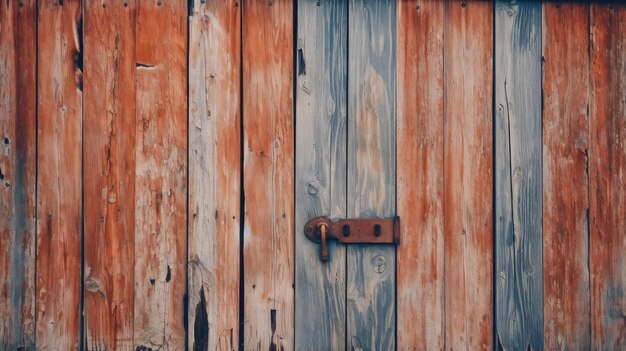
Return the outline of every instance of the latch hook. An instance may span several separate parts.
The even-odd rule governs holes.
[[[328,256],[327,241],[326,234],[328,227],[329,226],[325,223],[320,223],[319,228],[321,235],[321,253],[320,257],[322,261],[328,261]]]

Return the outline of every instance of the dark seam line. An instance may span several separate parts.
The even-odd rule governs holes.
[[[350,48],[350,2],[345,2],[346,10],[346,49],[345,96],[346,119],[345,123],[346,127],[345,138],[345,180],[344,184],[345,188],[345,206],[344,215],[348,218],[348,204],[349,192],[350,190],[348,185],[349,173],[349,123],[350,119],[349,80]],[[349,247],[346,247],[344,251],[344,327],[344,350],[348,351],[348,284],[349,280],[348,273],[348,265]]]
[[[443,15],[444,19],[443,24],[442,39],[443,43],[442,48],[442,57],[443,65],[442,69],[443,81],[442,87],[443,93],[443,116],[442,145],[443,161],[442,170],[444,183],[443,186],[443,196],[442,200],[443,216],[442,216],[444,256],[443,263],[443,315],[442,321],[443,341],[443,348],[446,349],[447,339],[446,331],[447,313],[446,302],[447,298],[446,269],[446,237],[446,185],[447,181],[446,170],[446,143],[447,139],[446,135],[447,119],[447,103],[448,99],[447,95],[446,82],[447,73],[446,66],[446,52],[448,44],[447,42],[448,26],[449,4],[447,1],[443,6]]]
[[[186,193],[186,246],[185,250],[186,254],[185,271],[185,291],[183,297],[183,324],[185,331],[185,341],[184,339],[185,350],[189,350],[189,336],[190,332],[189,313],[189,292],[190,276],[189,272],[190,268],[189,262],[190,215],[189,217],[190,205],[190,189],[189,185],[190,173],[190,118],[190,100],[191,100],[189,84],[190,70],[190,41],[191,43],[190,32],[191,26],[190,24],[193,13],[193,0],[187,0],[187,33],[186,61],[187,65],[186,70],[187,74],[186,78],[186,93],[187,99],[186,103],[187,119],[187,132],[186,145],[187,149],[186,158],[186,182],[187,186]]]
[[[133,28],[133,60],[136,61],[137,55],[137,25],[140,5],[138,1],[134,7],[133,20],[132,24]],[[137,118],[137,78],[136,80],[137,67],[133,71],[133,79],[134,85],[133,89],[134,97],[134,118]],[[135,255],[136,251],[136,227],[134,222],[133,227],[134,232],[133,239],[133,285],[136,280],[134,268],[136,265]],[[136,154],[137,147],[136,146],[137,140],[136,133],[135,131],[133,150],[134,163],[133,176],[136,180],[137,159]],[[133,311],[132,326],[133,324],[132,333],[132,338],[133,348],[135,345],[135,313],[134,315],[136,298],[133,292]],[[133,210],[136,220],[136,209],[133,204]],[[136,187],[134,190],[136,198]]]
[[[498,337],[497,312],[497,273],[497,259],[498,255],[497,248],[498,237],[497,228],[497,216],[498,206],[496,190],[496,183],[498,178],[496,165],[497,159],[497,137],[496,102],[495,92],[497,88],[496,83],[496,78],[498,63],[496,58],[497,54],[496,45],[497,26],[496,5],[494,0],[492,6],[492,110],[492,169],[494,170],[492,174],[492,222],[493,258],[492,281],[492,316],[492,333],[493,343],[492,348],[494,351],[500,349],[500,341]],[[511,151],[510,146],[510,120],[509,123],[509,152]],[[511,211],[512,209],[513,194],[511,188]],[[508,158],[511,159],[511,154]],[[508,105],[506,107],[508,112]]]
[[[297,63],[298,58],[297,54],[298,46],[297,48],[298,10],[298,1],[294,1],[292,11],[292,99],[293,103],[292,110],[293,132],[292,136],[293,164],[293,175],[292,173],[294,187],[293,198],[293,210],[294,218],[292,218],[293,227],[292,228],[294,235],[299,235],[298,231],[296,227],[295,218],[297,214],[296,190],[297,186],[296,164],[297,152],[297,145],[295,136],[297,131],[297,120],[296,116],[297,106]],[[297,311],[296,307],[297,299],[295,287],[297,274],[296,275],[295,257],[297,253],[296,241],[294,237],[293,247],[292,247],[294,255],[294,265],[292,281],[294,320],[294,333],[292,342],[295,347],[296,335],[297,331],[295,327],[296,315]]]
[[[539,130],[541,131],[539,137],[541,141],[541,153],[539,158],[541,166],[541,179],[540,177],[541,185],[541,231],[540,229],[541,237],[541,270],[542,274],[541,281],[541,299],[542,303],[541,308],[541,347],[545,346],[545,337],[543,334],[545,323],[545,315],[544,311],[545,301],[545,286],[543,282],[543,277],[545,274],[544,264],[543,245],[544,232],[543,231],[543,160],[543,122],[544,100],[543,90],[544,88],[543,80],[544,76],[544,63],[545,65],[543,46],[544,25],[543,16],[543,3],[539,3],[539,8],[541,21],[539,38],[540,42],[541,58],[541,83],[541,114],[539,117],[540,121]]]
[[[392,113],[393,119],[393,130],[395,135],[393,155],[394,159],[394,208],[393,215],[398,217],[398,160],[397,156],[398,144],[398,124],[397,120],[398,100],[398,81],[397,77],[398,67],[398,25],[398,7],[402,4],[396,1],[392,15],[394,19],[394,24],[395,32],[392,33],[393,37],[391,42],[394,55],[392,62],[394,66],[394,71],[391,76],[394,80],[393,88],[394,86],[394,104]],[[397,272],[398,262],[398,252],[397,245],[393,245],[394,257],[394,272],[392,286],[393,284],[394,306],[394,318],[394,349],[398,350],[398,276]]]
[[[39,107],[39,57],[39,18],[39,8],[38,4],[33,5],[35,13],[35,220],[35,225],[34,240],[35,244],[34,271],[34,278],[35,280],[33,285],[35,289],[33,300],[34,306],[34,319],[33,348],[37,348],[37,318],[38,314],[37,305],[37,280],[38,276],[37,263],[38,256],[37,252],[38,244],[38,231],[39,227],[38,222],[38,170],[39,164],[38,160],[39,152]]]
[[[245,9],[244,1],[240,1],[239,4],[239,65],[239,114],[240,150],[239,154],[240,160],[240,170],[239,168],[240,184],[239,241],[239,322],[238,331],[239,351],[244,351],[244,342],[245,296],[244,297],[245,289],[244,250],[243,251],[244,243],[245,209],[244,167],[245,163],[244,156],[244,139],[245,135],[244,130],[244,93],[243,89],[244,85],[243,74],[244,70],[243,59],[243,24],[244,20],[243,13]]]
[[[80,271],[79,284],[80,288],[79,299],[79,350],[87,350],[87,341],[85,335],[85,311],[84,296],[85,252],[85,229],[84,224],[85,220],[84,171],[84,93],[84,84],[81,88],[81,114],[80,118],[81,122],[81,133],[80,137],[81,157],[81,179],[80,183],[81,189],[80,214]],[[80,33],[76,33],[79,37],[79,46],[81,62],[81,70],[80,74],[84,76],[84,60],[85,56],[84,49],[84,30],[85,26],[84,5],[81,1],[80,5],[80,10],[81,22]]]
[[[592,43],[591,20],[591,4],[587,1],[587,28],[588,32],[587,41],[587,103],[586,115],[587,121],[587,133],[588,135],[586,149],[586,189],[587,195],[586,222],[587,250],[587,259],[588,291],[592,293],[592,276],[591,268],[592,264],[591,255],[591,220],[590,209],[591,205],[590,182],[590,153],[591,145],[590,141],[591,132],[590,109],[591,97],[590,99],[591,81],[591,58],[592,54],[591,47]],[[593,294],[589,293],[589,336],[593,343],[592,335],[593,331],[592,325],[593,317],[593,311],[592,304]],[[609,30],[607,31],[610,36],[610,18],[609,21]]]
[[[543,264],[544,260],[543,255],[543,190],[543,122],[544,100],[543,93],[544,89],[543,82],[543,69],[544,65],[543,56],[543,5],[541,2],[539,5],[540,19],[539,23],[540,27],[539,35],[540,59],[540,100],[540,123],[539,127],[540,133],[540,149],[539,160],[541,173],[540,182],[541,206],[540,218],[541,226],[539,231],[540,235],[541,249],[540,266],[542,271],[542,275],[540,283],[541,289],[541,303],[542,301],[541,310],[540,322],[541,330],[540,328],[541,342],[540,347],[544,347],[545,342],[545,338],[543,334],[545,322],[544,307],[545,296],[543,291],[544,291],[543,275],[544,271]]]

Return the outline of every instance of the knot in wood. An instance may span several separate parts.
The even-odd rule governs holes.
[[[101,287],[100,283],[95,280],[91,278],[87,278],[85,281],[85,289],[93,293],[97,293],[101,291]]]
[[[307,193],[310,195],[315,195],[318,193],[318,189],[316,183],[312,181],[306,184],[307,188]]]
[[[376,273],[381,274],[385,272],[386,270],[386,262],[385,258],[381,255],[376,255],[376,256],[372,258],[372,265],[373,269]]]

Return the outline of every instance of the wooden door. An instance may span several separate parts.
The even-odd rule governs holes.
[[[318,245],[306,240],[301,230],[308,219],[325,214],[333,218],[376,218],[393,216],[396,212],[395,173],[396,117],[395,46],[396,2],[326,2],[302,1],[298,4],[296,100],[296,307],[295,331],[296,344],[305,349],[393,349],[395,344],[395,247],[387,245],[330,246],[328,262],[320,262]]]
[[[483,136],[491,134],[492,78],[492,5],[488,3],[364,1],[333,2],[299,1],[298,6],[296,89],[296,344],[305,349],[372,349],[442,348],[445,344],[475,348],[491,347],[492,301],[491,279],[492,216],[491,187],[492,140]],[[309,242],[300,231],[308,218],[325,214],[333,218],[377,218],[397,215],[401,217],[401,244],[397,247],[385,245],[330,246],[330,262],[320,262],[318,245]],[[457,311],[455,318],[444,318],[445,309]]]

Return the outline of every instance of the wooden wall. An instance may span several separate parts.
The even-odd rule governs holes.
[[[626,350],[626,4],[606,2],[420,1],[240,0],[9,0],[0,2],[0,350],[202,350],[267,349],[274,350],[571,349]],[[400,246],[330,246],[330,262],[319,262],[319,247],[305,238],[301,228],[310,217],[402,217]]]

